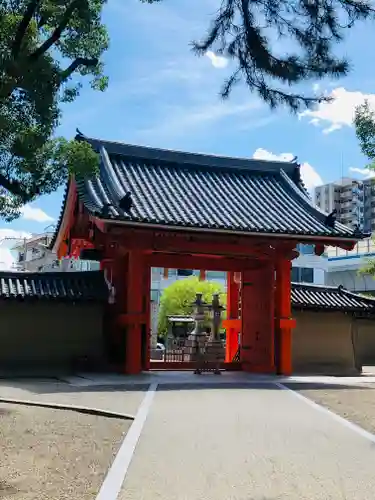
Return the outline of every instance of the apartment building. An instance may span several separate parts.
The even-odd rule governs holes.
[[[54,267],[58,267],[59,263],[56,255],[48,248],[53,236],[53,232],[45,232],[45,233],[34,235],[30,238],[25,238],[18,241],[11,250],[15,253],[15,259],[14,268],[19,271],[37,272],[42,271],[47,267],[52,270]]]
[[[371,232],[375,230],[375,179],[367,179],[362,181],[346,177],[338,181],[320,186],[315,188],[314,197],[315,204],[325,212],[329,213],[336,209],[337,211],[337,220],[352,228],[357,225],[365,232]]]

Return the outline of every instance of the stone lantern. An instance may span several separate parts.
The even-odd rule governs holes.
[[[201,293],[196,293],[196,299],[192,305],[194,309],[192,316],[194,320],[194,328],[188,337],[186,344],[186,349],[187,361],[193,361],[199,363],[205,355],[206,332],[204,331],[205,311],[208,305],[203,302]],[[196,373],[201,373],[197,367]]]
[[[225,360],[225,350],[223,345],[220,339],[220,335],[221,317],[222,313],[225,309],[220,303],[219,294],[213,294],[212,301],[211,305],[209,307],[211,312],[212,318],[212,328],[210,336],[207,342],[206,349],[206,357],[209,362],[213,362],[215,366],[214,371],[215,374],[221,374],[220,369],[220,363]]]

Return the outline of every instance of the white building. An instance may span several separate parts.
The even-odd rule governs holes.
[[[366,240],[360,241],[352,251],[346,251],[340,248],[330,247],[326,248],[327,264],[326,285],[338,286],[341,285],[352,291],[361,292],[375,291],[375,281],[373,276],[359,272],[366,264],[369,259],[375,259],[375,245],[371,238]]]
[[[53,237],[53,232],[45,232],[45,233],[34,235],[30,238],[20,240],[11,250],[16,253],[14,268],[20,271],[24,271],[35,272],[42,271],[46,268],[54,269],[55,267],[59,267],[59,262],[55,253],[50,250],[49,246]]]
[[[323,256],[317,256],[314,252],[314,245],[298,245],[297,248],[300,254],[297,258],[292,261],[292,281],[294,282],[316,284],[321,285],[325,285],[325,277],[328,267],[327,259]]]
[[[100,266],[99,262],[87,261],[76,259],[70,259],[64,258],[59,260],[56,255],[49,247],[53,237],[54,232],[46,232],[38,235],[34,235],[28,239],[25,238],[19,241],[12,249],[15,254],[15,260],[14,269],[19,271],[38,272],[59,271],[66,272],[98,270]]]

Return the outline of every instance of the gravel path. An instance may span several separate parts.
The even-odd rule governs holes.
[[[81,414],[69,411],[20,406],[16,405],[0,404],[0,499],[5,500],[55,500],[59,499],[84,500],[94,499],[121,443],[132,422]]]
[[[360,426],[370,432],[375,434],[375,385],[369,383],[366,387],[336,388],[331,388],[327,389],[324,385],[315,385],[310,390],[307,385],[301,386],[295,386],[292,384],[288,384],[289,387],[297,391],[303,395],[326,407],[341,416]]]
[[[180,386],[174,389],[159,387],[126,477],[119,500],[274,500],[284,498],[291,500],[373,500],[375,495],[374,456],[373,444],[336,422],[328,416],[315,410],[289,392],[280,390],[275,386],[266,384],[245,388],[188,388]]]

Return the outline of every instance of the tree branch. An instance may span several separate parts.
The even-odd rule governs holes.
[[[28,5],[25,13],[18,27],[13,44],[12,49],[12,55],[14,59],[16,59],[21,49],[22,41],[30,22],[41,0],[31,0]]]
[[[73,13],[79,6],[82,0],[73,0],[66,10],[62,19],[59,25],[53,32],[51,36],[37,49],[30,55],[30,59],[36,60],[54,45],[60,38],[63,32],[66,28],[71,18]]]
[[[71,75],[73,73],[77,70],[79,66],[92,67],[93,67],[97,66],[99,62],[99,58],[91,58],[93,59],[79,57],[74,60],[65,70],[61,72],[60,77],[60,83],[61,83],[68,79]]]
[[[25,203],[31,200],[33,196],[38,194],[38,189],[36,185],[31,194],[20,182],[15,180],[11,181],[0,173],[0,185],[12,194],[19,197]]]

